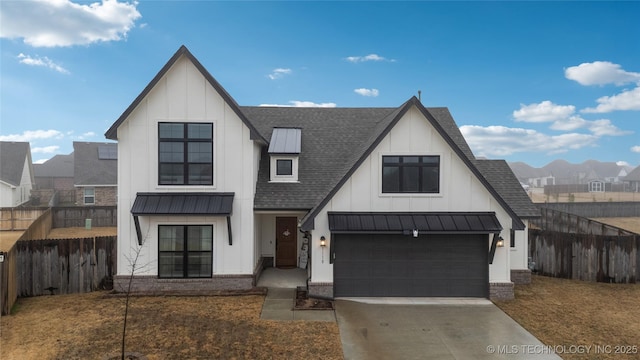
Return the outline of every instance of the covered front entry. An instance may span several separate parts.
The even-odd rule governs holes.
[[[335,236],[334,287],[334,297],[390,297],[394,296],[413,297],[488,297],[488,235],[425,235],[417,238],[403,235],[379,235],[345,234]]]
[[[329,227],[331,231],[331,260],[334,266],[334,297],[489,297],[490,234],[498,234],[502,228],[494,213],[381,213],[329,212]]]

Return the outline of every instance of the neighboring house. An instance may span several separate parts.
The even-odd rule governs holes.
[[[637,166],[635,169],[630,172],[627,176],[623,178],[623,182],[628,185],[628,187],[629,191],[634,192],[640,192],[640,166]]]
[[[0,207],[13,207],[21,205],[29,201],[32,188],[35,182],[34,180],[32,160],[29,142],[6,142],[2,141],[0,144]]]
[[[66,155],[56,155],[42,164],[33,164],[34,170],[36,189],[69,190],[74,190],[74,153]]]
[[[81,206],[110,206],[117,205],[117,175],[118,171],[117,148],[117,144],[113,143],[81,142],[74,142],[74,182],[76,198],[76,205]]]
[[[396,108],[313,108],[240,106],[183,45],[104,135],[109,139],[118,141],[118,265],[115,288],[128,281],[137,244],[141,244],[132,291],[154,291],[244,289],[254,286],[264,267],[307,267],[309,293],[333,297],[376,296],[513,297],[513,280],[527,279],[528,219],[540,216],[505,161],[476,160],[447,108],[425,108],[415,96]]]

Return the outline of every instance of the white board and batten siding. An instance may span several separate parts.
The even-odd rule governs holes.
[[[327,249],[322,263],[322,250],[319,245],[321,235],[328,238],[329,232],[327,211],[399,211],[432,212],[455,211],[461,212],[472,211],[482,212],[489,211],[495,212],[498,219],[504,228],[501,234],[504,239],[509,239],[509,230],[511,226],[511,217],[451,148],[430,123],[415,107],[406,113],[320,212],[316,217],[312,243],[312,282],[317,283],[333,282],[333,267],[329,263]],[[402,195],[393,195],[383,194],[381,190],[382,155],[440,155],[440,194]],[[507,241],[505,247],[496,249],[494,261],[489,270],[490,282],[510,282],[509,246]],[[487,235],[487,251],[489,251],[490,237]]]
[[[260,153],[259,146],[250,140],[250,130],[187,57],[181,57],[168,71],[118,128],[117,132],[119,157],[118,164],[119,203],[118,226],[118,264],[128,264],[131,253],[123,249],[134,249],[137,241],[133,219],[130,213],[137,192],[235,192],[231,221],[233,245],[229,245],[227,234],[226,217],[182,217],[140,216],[143,237],[154,240],[146,242],[141,254],[149,264],[144,270],[147,275],[157,274],[157,224],[212,224],[214,228],[214,274],[252,274],[255,262],[253,201],[258,168],[256,159]],[[213,186],[158,186],[158,122],[194,122],[213,123],[213,145],[214,167]],[[118,266],[118,275],[124,275],[131,271],[128,266]]]

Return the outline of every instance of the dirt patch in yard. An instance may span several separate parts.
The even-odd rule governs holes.
[[[127,342],[127,351],[143,354],[150,360],[163,359],[294,359],[342,359],[343,355],[337,324],[324,322],[260,320],[260,314],[264,296],[248,295],[244,296],[189,296],[135,297],[131,300]],[[105,292],[95,292],[88,294],[60,295],[19,299],[13,314],[0,318],[0,358],[4,360],[16,359],[100,359],[120,351],[124,298],[110,296]]]
[[[537,276],[533,276],[531,285],[515,285],[515,300],[494,303],[545,344],[560,349],[567,349],[567,353],[559,355],[564,359],[640,359],[640,307],[637,302],[640,297],[640,284],[610,284],[586,282]],[[591,348],[588,354],[569,354],[570,346],[585,346],[581,349]],[[599,353],[596,353],[596,346],[601,346]],[[510,345],[528,345],[526,344],[506,344]]]

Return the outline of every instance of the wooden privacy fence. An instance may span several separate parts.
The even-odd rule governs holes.
[[[23,230],[27,229],[33,221],[34,221],[48,209],[44,208],[34,208],[26,207],[24,208],[21,207],[17,208],[0,208],[0,230],[6,230],[10,231]]]
[[[547,276],[589,281],[621,283],[635,283],[640,277],[640,235],[632,232],[575,215],[549,209],[542,209],[542,217],[533,222],[539,229],[529,229],[529,253],[534,264],[534,271]]]
[[[535,264],[534,270],[540,274],[548,276],[580,280],[613,283],[635,283],[640,277],[640,235],[612,236],[585,234],[573,234],[533,229],[529,231],[530,253]]]
[[[0,314],[3,315],[9,314],[10,311],[17,298],[16,273],[16,248],[14,245],[9,251],[4,254],[5,256],[4,262],[0,263]]]
[[[49,294],[62,294],[90,292],[104,287],[106,281],[114,275],[116,267],[116,236],[90,238],[17,241],[16,246],[16,276],[18,296],[25,297]]]
[[[73,207],[53,207],[53,228],[80,227],[85,227],[87,219],[91,219],[91,227],[113,227],[117,226],[117,206],[95,206],[79,207],[75,206]]]

